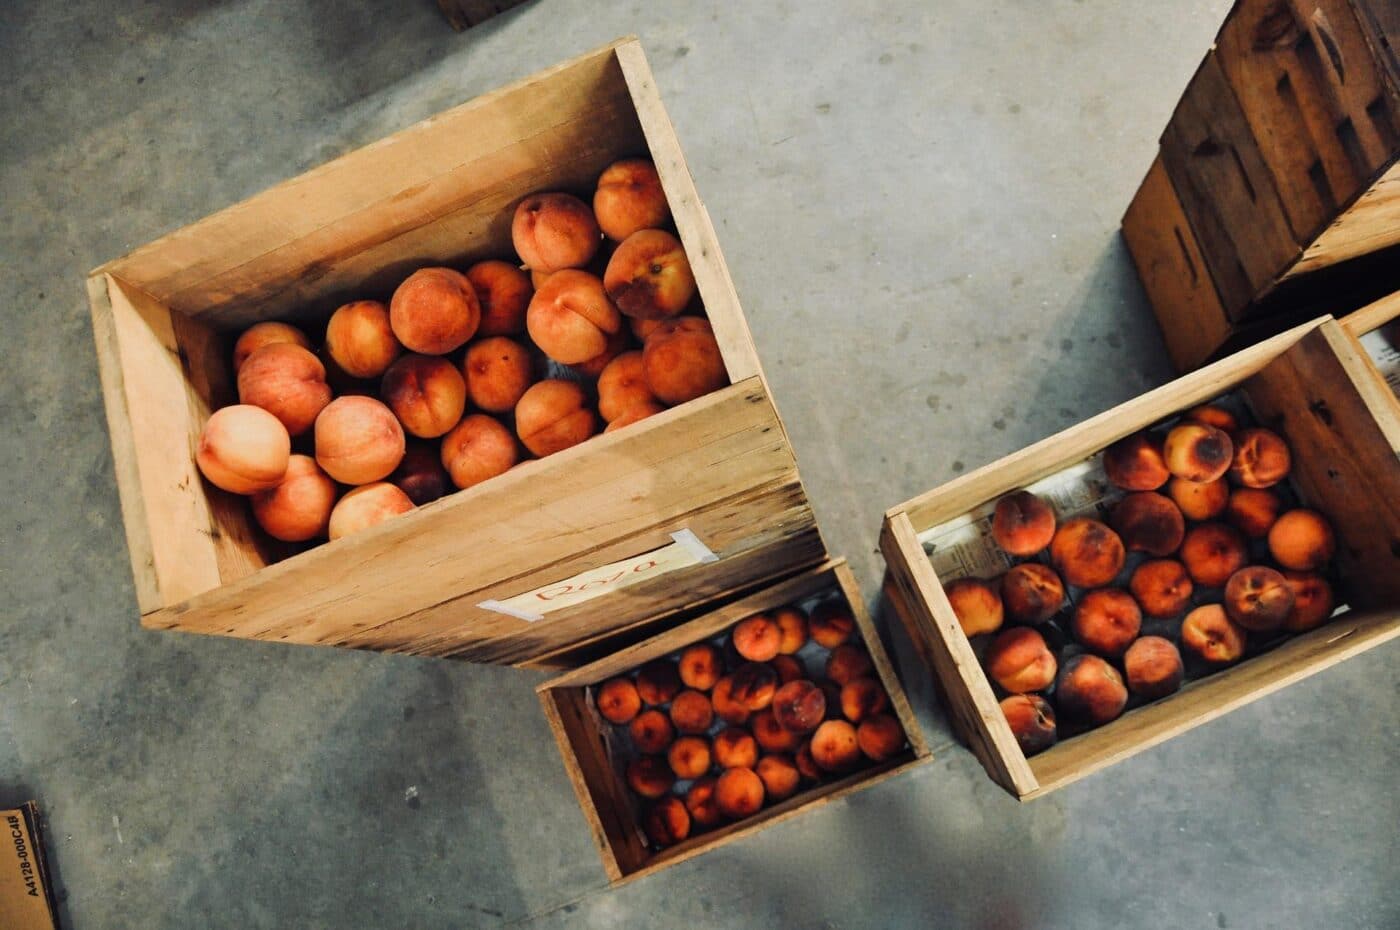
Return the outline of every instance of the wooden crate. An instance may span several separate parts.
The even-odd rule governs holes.
[[[554,654],[825,558],[825,551],[708,215],[698,196],[639,43],[626,38],[452,109],[155,241],[93,271],[87,282],[141,623],[153,628],[521,664],[548,663]],[[228,362],[232,334],[260,319],[288,319],[319,325],[345,300],[384,297],[414,268],[511,254],[510,225],[514,205],[539,190],[586,191],[612,160],[649,154],[656,164],[732,384],[724,389],[456,493],[364,532],[286,557],[255,529],[246,503],[203,482],[193,462],[194,444],[210,412],[235,397]],[[489,608],[501,602],[661,548],[687,530],[718,559],[665,572],[664,565],[624,588],[590,578],[600,594],[531,622]]]
[[[1388,401],[1350,336],[1331,318],[1290,330],[1095,417],[1079,425],[888,511],[880,543],[888,564],[888,585],[898,613],[939,681],[955,725],[994,780],[1023,800],[1041,796],[1400,634],[1400,411]],[[1323,626],[1218,673],[1189,683],[1173,696],[1135,708],[1109,724],[1068,739],[1027,760],[999,709],[997,697],[956,617],[922,545],[919,534],[1093,456],[1112,443],[1190,407],[1239,389],[1261,421],[1283,435],[1294,451],[1293,482],[1304,502],[1329,517],[1337,534],[1338,601],[1352,608]]]
[[[1383,384],[1382,403],[1387,398],[1400,409],[1400,291],[1348,315],[1340,321],[1349,336],[1356,340],[1357,353],[1371,368],[1375,376]]]
[[[896,775],[931,759],[931,754],[862,599],[853,576],[844,560],[835,560],[717,608],[653,638],[612,653],[539,686],[537,692],[611,882],[618,883],[643,877]],[[848,602],[894,713],[904,728],[909,745],[900,756],[861,769],[842,778],[807,789],[748,818],[712,829],[659,852],[648,849],[637,811],[604,736],[609,725],[598,717],[590,691],[606,680],[695,643],[713,638],[746,616],[838,591]]]

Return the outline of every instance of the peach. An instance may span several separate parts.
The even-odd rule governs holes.
[[[325,341],[325,351],[346,375],[359,379],[379,378],[403,351],[403,346],[393,332],[389,310],[382,302],[366,300],[351,302],[340,307],[332,315],[327,326]]]
[[[527,309],[526,322],[528,333],[537,346],[558,363],[569,365],[583,363],[598,356],[609,347],[609,338],[621,330],[621,317],[597,278],[585,271],[565,270],[551,275],[536,291]]]
[[[1044,690],[1054,681],[1057,668],[1056,659],[1040,633],[1028,627],[1014,627],[1001,632],[991,644],[984,660],[989,677],[1009,693],[1021,693]]]
[[[530,387],[521,398],[515,409],[516,430],[521,442],[536,456],[543,457],[573,446],[591,437],[596,430],[597,422],[594,412],[588,407],[583,389],[573,382],[557,379],[546,379]]]
[[[1331,585],[1321,575],[1287,570],[1282,573],[1295,596],[1294,604],[1282,626],[1285,631],[1292,633],[1301,633],[1316,628],[1330,618],[1334,607],[1334,595]]]
[[[1160,698],[1177,691],[1181,687],[1184,671],[1181,656],[1176,646],[1168,639],[1158,636],[1143,636],[1131,644],[1124,656],[1124,664],[1128,688],[1135,695],[1148,700]]]
[[[706,776],[694,781],[687,792],[684,801],[693,823],[705,827],[713,826],[721,821],[722,817],[716,802],[715,795],[717,781],[714,777]]]
[[[410,354],[400,358],[386,371],[381,386],[381,397],[399,419],[407,432],[420,438],[436,438],[445,434],[461,420],[466,402],[466,383],[454,364],[441,357]]]
[[[1167,487],[1168,495],[1187,519],[1202,521],[1212,519],[1225,511],[1230,495],[1229,483],[1224,479],[1201,483],[1173,477]]]
[[[467,397],[475,407],[491,413],[504,414],[513,410],[527,390],[535,382],[532,360],[528,349],[517,341],[502,336],[494,336],[477,341],[468,347],[463,363]]]
[[[780,685],[806,677],[807,673],[802,663],[791,655],[780,654],[773,659],[769,663],[777,674]]]
[[[656,320],[650,320],[628,317],[627,322],[628,326],[634,337],[644,344],[647,337],[667,320],[662,319]]]
[[[246,359],[261,348],[274,344],[288,344],[311,350],[311,343],[301,330],[289,324],[275,321],[266,321],[255,324],[239,336],[233,348],[233,370],[236,375]]]
[[[808,626],[810,638],[825,649],[832,649],[850,639],[855,629],[855,621],[847,604],[841,600],[830,600],[821,603],[811,613]]]
[[[356,487],[346,493],[335,505],[331,512],[328,524],[328,538],[335,540],[369,528],[393,517],[414,509],[413,503],[404,492],[395,485],[385,482],[374,482]]]
[[[1140,607],[1130,594],[1119,588],[1103,588],[1088,592],[1077,605],[1072,618],[1072,631],[1077,641],[1092,651],[1108,657],[1121,656],[1128,646],[1140,633],[1142,616]]]
[[[877,714],[861,721],[857,728],[857,743],[861,752],[872,761],[880,762],[891,758],[898,754],[905,744],[904,732],[897,719],[890,714]]]
[[[851,643],[847,643],[838,646],[831,650],[825,668],[826,676],[838,685],[843,685],[851,680],[872,674],[874,668],[870,656],[863,646]]]
[[[709,741],[703,737],[693,736],[684,736],[677,739],[671,745],[667,753],[668,762],[678,779],[693,779],[705,775],[710,769],[712,761]]]
[[[442,497],[452,489],[452,482],[443,464],[439,448],[434,445],[418,442],[406,444],[405,455],[388,480],[403,490],[416,506],[421,506]]]
[[[609,261],[603,279],[607,293],[624,315],[634,318],[655,319],[674,317],[689,304],[696,291],[696,285],[689,262],[681,243],[672,233],[655,229],[645,229],[633,233],[618,246]]]
[[[1122,540],[1111,528],[1094,519],[1078,517],[1061,524],[1052,541],[1050,549],[1051,560],[1062,578],[1071,585],[1089,588],[1105,585],[1113,581],[1124,566],[1126,555]]]
[[[518,462],[518,450],[515,439],[503,424],[485,414],[472,414],[465,417],[442,440],[440,459],[457,488],[468,488],[504,473]]]
[[[773,620],[779,626],[780,634],[779,654],[790,655],[796,653],[808,640],[808,623],[806,614],[799,607],[782,607],[772,613]]]
[[[758,744],[751,734],[739,727],[727,727],[716,735],[713,745],[714,759],[721,768],[751,768],[756,764],[758,757]]]
[[[1098,656],[1086,653],[1073,656],[1064,663],[1056,683],[1056,701],[1061,712],[1065,717],[1088,724],[1101,725],[1119,717],[1127,703],[1128,692],[1120,674],[1113,666]]]
[[[408,350],[427,355],[444,355],[464,345],[475,333],[480,323],[480,307],[475,290],[467,278],[453,269],[434,267],[420,269],[412,274],[395,290],[390,302],[390,324],[394,335]]]
[[[529,275],[532,288],[536,290],[548,279],[550,273],[543,272],[529,268]]]
[[[667,659],[658,659],[646,663],[639,669],[636,681],[637,690],[645,704],[655,706],[669,703],[683,688],[677,665]]]
[[[888,696],[879,682],[874,677],[861,677],[850,680],[842,686],[840,693],[840,704],[841,712],[850,722],[857,723],[872,715],[883,712],[888,707]]]
[[[753,770],[748,768],[737,767],[726,770],[718,777],[715,787],[714,796],[719,812],[728,819],[738,819],[749,816],[760,810],[764,802],[765,790],[763,782]]]
[[[1177,616],[1189,605],[1194,586],[1182,563],[1173,559],[1143,561],[1132,573],[1128,588],[1146,616],[1157,618],[1167,618]]]
[[[567,193],[537,193],[526,198],[517,206],[512,223],[512,240],[516,252],[528,268],[550,275],[563,269],[581,268],[589,263],[600,246],[600,231],[593,213],[583,201]]]
[[[679,733],[689,735],[702,734],[708,730],[714,719],[713,707],[709,698],[703,693],[692,690],[684,690],[677,694],[671,702],[669,712],[673,724]]]
[[[728,383],[728,377],[718,345],[708,320],[696,317],[682,317],[659,325],[646,339],[643,349],[643,365],[647,385],[660,402],[672,406],[694,399],[721,388]]]
[[[1224,608],[1219,604],[1208,604],[1192,610],[1183,621],[1181,629],[1181,645],[1206,662],[1217,665],[1235,662],[1243,656],[1246,643],[1246,632],[1230,620]]]
[[[1160,557],[1172,554],[1180,545],[1185,533],[1185,521],[1182,513],[1170,498],[1155,492],[1135,492],[1127,495],[1114,506],[1110,514],[1110,524],[1129,551],[1139,551]]]
[[[501,260],[486,260],[473,265],[464,273],[476,293],[480,310],[480,321],[477,331],[478,336],[516,335],[524,332],[526,310],[533,292],[530,276],[516,266]]]
[[[820,679],[816,683],[819,689],[823,692],[826,702],[826,719],[841,719],[842,713],[841,693],[843,686],[826,679]]]
[[[630,679],[620,677],[608,680],[599,686],[595,695],[595,704],[600,714],[611,723],[618,725],[626,724],[636,717],[642,706],[641,699],[634,684]]]
[[[1283,503],[1280,497],[1272,490],[1260,488],[1242,487],[1234,490],[1230,495],[1225,513],[1226,520],[1249,539],[1264,539],[1282,511]]]
[[[1187,422],[1178,425],[1168,432],[1163,447],[1163,457],[1172,475],[1201,483],[1218,480],[1228,472],[1234,453],[1233,442],[1225,432],[1214,427],[1195,422]]]
[[[1103,467],[1108,478],[1115,486],[1128,491],[1153,491],[1165,484],[1171,476],[1167,468],[1163,454],[1163,441],[1158,435],[1144,431],[1131,435],[1109,446],[1103,453]]]
[[[802,744],[794,755],[794,762],[803,778],[809,780],[817,780],[821,778],[823,773],[819,766],[817,766],[811,752],[811,740],[809,739]]]
[[[216,410],[204,425],[196,449],[196,463],[203,476],[218,488],[237,494],[250,494],[275,488],[285,475],[290,461],[290,438],[285,427],[279,419],[260,407],[249,405],[233,405]]]
[[[1050,543],[1056,528],[1055,514],[1049,504],[1030,492],[1022,490],[1002,497],[996,504],[991,529],[993,539],[1008,554],[1018,557],[1030,557],[1045,549]]]
[[[861,753],[855,726],[845,720],[829,720],[822,723],[814,733],[809,744],[811,756],[817,767],[826,772],[842,772],[854,767],[860,760]]]
[[[776,691],[771,707],[777,723],[785,729],[800,734],[811,732],[826,718],[826,699],[821,689],[809,681],[799,679],[785,684]]]
[[[781,632],[775,622],[766,614],[758,614],[740,621],[734,628],[731,634],[731,642],[736,652],[743,658],[753,662],[766,662],[778,654],[781,638]]]
[[[593,210],[602,233],[609,238],[620,242],[639,230],[660,228],[670,220],[670,209],[654,165],[647,159],[623,159],[611,164],[600,175],[593,199]]]
[[[618,355],[603,370],[598,379],[599,411],[605,420],[611,422],[634,406],[656,402],[646,383],[643,371],[642,354],[639,350]]]
[[[603,352],[587,360],[571,365],[572,369],[586,377],[596,379],[609,364],[620,355],[635,348],[633,342],[624,328],[607,337],[606,345]]]
[[[378,400],[361,396],[344,396],[331,401],[317,418],[314,432],[316,461],[331,477],[344,484],[357,485],[381,480],[396,470],[406,451],[406,440],[401,424],[390,409]]]
[[[632,425],[653,415],[663,412],[665,408],[656,403],[647,403],[628,408],[625,413],[608,423],[603,433],[610,433]]]
[[[1291,468],[1291,455],[1288,445],[1278,434],[1264,428],[1250,428],[1242,431],[1234,436],[1234,454],[1229,473],[1237,483],[1250,488],[1267,488],[1276,484],[1287,476]]]
[[[712,704],[715,715],[727,724],[734,726],[742,725],[747,722],[751,714],[746,703],[733,696],[734,680],[731,676],[724,676],[716,683],[711,693]]]
[[[1057,741],[1056,719],[1053,708],[1043,697],[1033,694],[1018,694],[1009,696],[1000,702],[1002,712],[1023,753],[1029,756],[1047,749]]]
[[[645,829],[648,837],[657,847],[665,847],[673,845],[687,838],[691,828],[691,818],[688,808],[680,798],[669,796],[659,800],[651,807],[646,816]]]
[[[678,671],[681,682],[688,688],[703,691],[710,691],[722,675],[723,660],[720,651],[712,645],[701,643],[686,648],[679,657]]]
[[[664,757],[657,755],[646,755],[633,759],[626,767],[626,780],[630,788],[637,794],[645,798],[654,799],[659,798],[669,792],[676,779]]]
[[[761,663],[747,662],[735,669],[730,678],[732,682],[731,697],[751,711],[758,711],[767,708],[771,703],[777,689],[777,674],[771,666]]]
[[[1296,571],[1315,571],[1326,565],[1331,559],[1335,551],[1335,537],[1331,526],[1323,516],[1315,511],[1306,509],[1298,509],[1282,514],[1269,530],[1267,537],[1269,551],[1275,561],[1284,568]]]
[[[1271,568],[1256,565],[1243,568],[1233,574],[1225,585],[1223,605],[1229,617],[1239,626],[1250,632],[1268,632],[1281,627],[1293,609],[1295,598],[1294,591],[1282,574]]]
[[[995,631],[1001,627],[1004,617],[1004,607],[999,593],[992,583],[977,578],[962,578],[945,585],[945,593],[962,630],[968,637]]]
[[[635,747],[640,753],[655,754],[665,751],[671,744],[675,737],[675,732],[670,720],[664,712],[654,709],[649,709],[637,714],[629,724],[629,733]]]
[[[766,709],[756,713],[750,721],[751,730],[760,748],[766,753],[795,751],[801,743],[803,734],[788,729],[779,723],[772,709]]]
[[[1000,592],[1005,616],[1017,624],[1040,624],[1053,617],[1059,610],[1065,599],[1065,591],[1059,576],[1049,567],[1032,561],[1013,566],[1002,578]]]
[[[291,455],[283,477],[274,488],[254,493],[251,501],[252,511],[257,522],[270,536],[282,541],[299,542],[325,536],[337,494],[336,485],[317,465],[314,459],[305,455]]]
[[[270,412],[282,422],[290,436],[297,436],[309,429],[332,398],[332,392],[325,379],[326,369],[319,359],[307,349],[288,343],[273,343],[258,350],[247,358],[239,370],[237,380],[240,403],[260,407]]]
[[[784,754],[765,755],[759,762],[755,771],[764,784],[766,797],[775,802],[783,800],[795,794],[801,779],[801,775],[790,755]]]
[[[1208,522],[1196,526],[1187,532],[1178,554],[1193,582],[1204,587],[1222,587],[1234,573],[1248,563],[1248,552],[1245,540],[1235,529],[1219,522]]]
[[[1217,405],[1203,404],[1189,410],[1181,416],[1183,420],[1202,424],[1216,428],[1228,434],[1233,434],[1238,428],[1238,422],[1235,416],[1228,410]]]

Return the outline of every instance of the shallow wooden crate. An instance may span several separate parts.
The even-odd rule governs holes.
[[[699,199],[639,43],[624,39],[452,109],[153,242],[92,272],[87,283],[141,623],[154,628],[522,664],[542,663],[585,642],[773,577],[776,566],[812,565],[826,556],[784,429],[773,403],[709,217]],[[228,361],[231,339],[244,326],[268,318],[319,325],[348,298],[385,297],[414,268],[509,255],[511,211],[522,197],[540,190],[588,191],[605,165],[638,154],[654,159],[732,384],[616,433],[600,436],[347,538],[286,556],[256,530],[246,503],[203,482],[193,462],[194,444],[210,412],[235,397]],[[532,622],[482,607],[666,546],[687,529],[718,558],[610,591]]]
[[[1400,412],[1387,398],[1352,338],[1331,318],[1295,328],[1153,391],[887,512],[880,544],[888,565],[887,587],[895,607],[925,661],[932,667],[954,724],[993,779],[1023,801],[1041,796],[1356,654],[1400,636]],[[920,533],[1085,460],[1112,443],[1183,410],[1233,390],[1241,391],[1262,423],[1283,435],[1294,451],[1293,481],[1305,504],[1327,515],[1337,534],[1338,600],[1351,608],[1320,627],[1232,667],[1190,683],[1173,696],[1135,708],[1109,724],[1068,739],[1028,759],[1020,749],[999,708],[996,695],[957,619],[920,541]]]
[[[646,876],[894,776],[931,759],[930,751],[845,560],[833,560],[709,611],[662,634],[614,652],[538,686],[537,692],[610,880],[616,884]],[[613,677],[723,632],[745,617],[835,590],[845,597],[895,715],[903,727],[909,744],[901,755],[803,791],[748,818],[712,829],[656,853],[648,849],[633,800],[615,765],[603,735],[607,724],[598,716],[590,695],[592,688]]]

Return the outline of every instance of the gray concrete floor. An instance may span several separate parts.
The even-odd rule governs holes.
[[[639,33],[719,234],[831,548],[850,557],[872,600],[881,574],[875,535],[884,508],[1167,380],[1169,366],[1115,229],[1173,105],[1228,7],[1228,0],[985,0],[731,3],[539,1],[461,36],[449,32],[428,0],[9,2],[0,11],[0,299],[5,327],[0,564],[0,799],[42,801],[66,920],[72,928],[574,927],[1391,928],[1400,927],[1397,646],[1378,649],[1027,807],[1001,793],[952,739],[905,642],[893,641],[939,755],[932,765],[617,891],[609,890],[532,692],[537,676],[499,668],[144,632],[138,629],[81,279],[87,268],[281,180],[485,90],[630,31]]]

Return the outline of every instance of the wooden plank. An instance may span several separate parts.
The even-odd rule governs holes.
[[[483,22],[501,13],[523,4],[527,0],[438,0],[438,5],[453,29],[459,32]]]
[[[1360,257],[1400,243],[1400,160],[1397,160],[1342,214],[1307,247],[1301,259],[1288,269],[1283,278],[1291,279]]]
[[[1359,338],[1391,321],[1400,317],[1400,291],[1367,305],[1343,317],[1339,322],[1346,331],[1355,337]]]
[[[1355,0],[1358,14],[1367,27],[1367,38],[1372,45],[1376,56],[1384,65],[1392,83],[1400,86],[1400,5],[1390,0]]]

